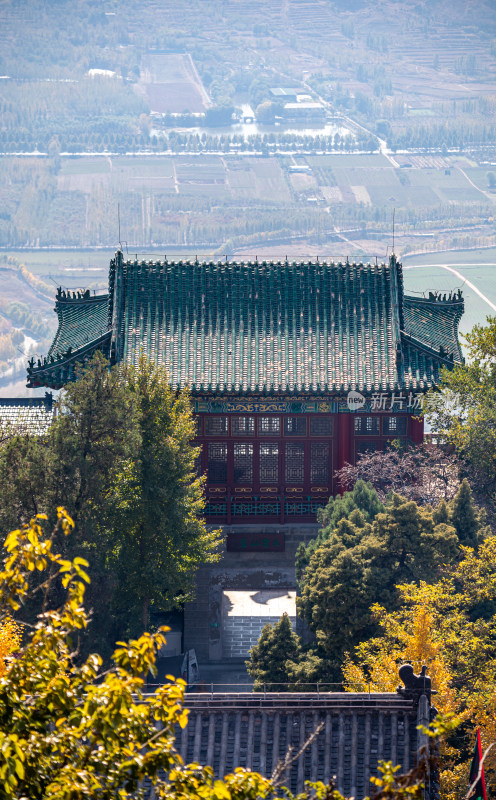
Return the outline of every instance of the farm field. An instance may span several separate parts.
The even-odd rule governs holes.
[[[488,202],[488,198],[480,191],[472,185],[460,169],[473,169],[474,165],[467,157],[423,158],[417,166],[395,168],[383,155],[323,155],[306,157],[306,162],[314,171],[324,197],[331,202],[362,202],[376,206],[414,207],[419,206],[432,206],[459,202],[470,203]],[[327,186],[337,187],[332,194],[325,190]]]
[[[485,180],[483,171],[477,169],[468,157],[444,157],[441,164],[426,158],[419,167],[397,168],[382,155],[336,155],[299,156],[298,163],[309,167],[308,173],[289,173],[294,162],[286,156],[262,156],[227,154],[212,155],[63,157],[56,175],[46,160],[27,159],[20,165],[12,158],[0,159],[0,198],[6,209],[0,220],[0,246],[13,245],[79,247],[112,246],[116,240],[117,207],[120,203],[123,237],[134,247],[151,247],[160,242],[182,245],[207,243],[214,248],[233,236],[290,228],[294,234],[343,227],[382,221],[386,227],[395,208],[398,235],[422,232],[426,221],[437,220],[440,229],[449,218],[451,225],[485,226],[491,236],[496,197],[469,181]],[[269,209],[287,209],[291,215],[271,219]]]
[[[64,159],[58,179],[58,189],[68,192],[82,192],[90,196],[99,187],[119,191],[144,192],[148,194],[169,193],[217,198],[224,196],[247,199],[268,199],[278,202],[291,199],[288,183],[279,159],[268,158],[204,155],[199,157],[185,155],[172,157],[141,157],[109,156],[101,158],[85,157],[74,159]]]
[[[460,329],[462,333],[468,332],[477,322],[483,325],[488,315],[495,315],[495,310],[464,282],[469,281],[496,306],[496,261],[493,254],[493,263],[483,263],[482,259],[477,264],[477,256],[470,252],[458,253],[458,259],[453,258],[455,253],[437,254],[445,256],[444,263],[457,271],[463,279],[439,265],[435,264],[430,255],[421,257],[417,264],[412,264],[410,259],[404,259],[404,281],[405,291],[411,293],[422,293],[435,289],[442,292],[446,292],[456,289],[461,289],[465,300],[465,311],[460,324]]]
[[[211,104],[209,98],[196,69],[192,57],[188,52],[183,54],[148,54],[142,58],[140,80],[136,89],[146,95],[152,113],[197,113],[205,111]]]

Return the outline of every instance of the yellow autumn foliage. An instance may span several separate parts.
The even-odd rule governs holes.
[[[428,665],[428,673],[437,692],[436,699],[436,707],[443,713],[449,712],[454,713],[460,711],[455,691],[451,685],[451,676],[443,651],[443,644],[437,637],[431,605],[430,587],[424,584],[419,588],[419,592],[406,619],[402,615],[388,614],[385,609],[377,605],[373,606],[372,611],[382,630],[383,635],[361,644],[357,649],[357,660],[355,663],[348,654],[343,668],[346,691],[363,691],[369,688],[373,691],[392,692],[396,691],[398,680],[398,664],[409,661],[418,673],[424,664]]]
[[[397,611],[389,612],[379,606],[372,607],[380,634],[358,646],[353,657],[348,654],[344,667],[345,684],[348,691],[396,691],[398,663],[410,661],[418,673],[425,663],[436,693],[432,700],[439,711],[454,714],[464,723],[462,733],[443,746],[441,753],[441,800],[460,800],[466,794],[469,765],[477,727],[480,728],[483,751],[496,740],[496,570],[496,537],[490,536],[479,546],[478,553],[471,548],[463,548],[463,558],[450,570],[446,570],[435,584],[407,584],[398,587],[400,602]],[[492,747],[485,761],[486,781],[496,783],[496,747]]]
[[[8,667],[9,659],[7,658],[19,648],[21,641],[21,633],[19,625],[8,615],[0,624],[0,679],[4,675]]]

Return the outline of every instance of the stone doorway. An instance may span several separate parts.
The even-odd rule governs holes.
[[[283,613],[287,613],[295,629],[296,623],[296,593],[294,589],[275,588],[273,589],[245,590],[223,589],[222,594],[221,625],[222,629],[222,659],[231,661],[248,659],[250,647],[256,644],[263,628],[268,623],[274,624],[279,621]]]

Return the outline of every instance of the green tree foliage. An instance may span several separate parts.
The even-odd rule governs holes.
[[[277,116],[281,114],[282,110],[282,106],[269,100],[265,100],[256,107],[256,117],[259,122],[263,124],[272,124]]]
[[[195,475],[195,459],[199,451],[189,445],[195,434],[195,423],[187,391],[178,393],[170,387],[166,373],[153,366],[142,356],[137,368],[129,368],[124,386],[134,402],[138,446],[131,461],[126,461],[116,473],[110,492],[109,529],[122,532],[112,554],[119,586],[116,596],[125,613],[139,600],[143,627],[147,628],[150,602],[164,605],[164,598],[185,597],[194,590],[192,580],[196,566],[211,560],[219,543],[218,532],[208,531],[204,521],[203,479]]]
[[[269,624],[265,625],[257,644],[250,649],[250,660],[245,662],[249,674],[254,680],[254,691],[264,688],[268,691],[288,691],[285,685],[291,681],[291,670],[288,663],[298,659],[300,652],[300,641],[293,629],[289,616],[285,612],[275,625]]]
[[[15,301],[7,304],[2,302],[2,311],[8,319],[12,321],[15,325],[25,327],[32,333],[37,336],[45,336],[50,333],[50,329],[47,324],[40,315],[33,311],[23,302]]]
[[[433,426],[456,450],[464,462],[473,486],[483,494],[489,494],[493,499],[496,491],[496,317],[488,317],[487,325],[477,325],[465,336],[468,352],[467,363],[455,365],[451,371],[444,370],[442,377],[443,396],[447,399],[456,398],[456,403],[442,402],[436,404],[437,411],[432,416]]]
[[[146,692],[145,675],[156,674],[156,652],[164,642],[164,629],[127,642],[118,642],[108,670],[102,671],[102,658],[94,652],[77,664],[74,658],[74,642],[90,621],[84,606],[88,562],[80,557],[65,560],[56,548],[56,542],[70,535],[74,524],[63,508],[58,507],[52,536],[45,535],[46,517],[42,514],[8,535],[4,546],[7,550],[0,576],[0,633],[10,639],[0,673],[0,778],[4,800],[36,798],[47,800],[106,800],[114,797],[123,800],[142,800],[148,791],[161,800],[262,800],[269,797],[281,800],[278,783],[241,768],[217,781],[210,766],[185,765],[174,747],[176,727],[187,725],[187,711],[182,708],[184,682],[170,679],[152,694]],[[381,777],[373,779],[382,796],[395,800],[422,800],[422,772],[399,776],[390,763],[380,765]],[[281,794],[288,800],[344,800],[333,784],[315,782],[296,796],[284,788]],[[37,597],[42,611],[20,645],[12,613],[21,616],[27,601]],[[52,585],[57,584],[62,603],[55,608],[47,602]],[[7,656],[15,640],[17,651],[14,660]],[[41,585],[32,579],[36,573],[41,575]]]
[[[240,772],[222,782],[214,781],[211,769],[198,766],[185,767],[174,748],[175,725],[185,726],[188,717],[181,704],[184,688],[183,681],[165,683],[152,695],[144,693],[144,675],[155,672],[156,651],[165,641],[162,632],[119,644],[112,655],[112,668],[103,674],[101,657],[93,653],[78,666],[73,661],[74,637],[88,625],[88,616],[83,605],[87,562],[81,558],[67,560],[55,551],[55,541],[62,534],[68,535],[74,525],[64,510],[59,507],[57,526],[51,537],[44,536],[42,518],[35,518],[22,528],[9,534],[6,541],[7,556],[0,577],[0,617],[2,624],[12,610],[18,612],[32,591],[32,572],[39,571],[62,587],[63,601],[60,608],[40,614],[35,627],[0,682],[0,778],[5,799],[33,797],[67,800],[71,798],[143,798],[143,782],[146,777],[160,798],[188,797],[238,798],[265,797],[272,787],[269,781],[254,773]]]
[[[349,516],[356,508],[360,511],[365,521],[370,523],[380,511],[384,511],[384,506],[371,484],[357,478],[353,490],[331,497],[325,509],[319,512],[318,521],[322,526],[316,538],[310,541],[308,545],[300,544],[296,553],[296,571],[297,577],[299,581],[308,564],[312,555],[321,544],[329,539],[335,530],[340,520]]]
[[[202,483],[194,473],[195,450],[188,445],[193,436],[192,410],[187,393],[172,393],[165,375],[142,359],[137,369],[110,369],[102,355],[96,355],[90,364],[80,370],[78,380],[68,385],[59,400],[57,417],[46,437],[24,435],[11,438],[0,449],[0,524],[12,528],[37,513],[49,513],[61,501],[78,525],[76,535],[59,543],[64,556],[73,558],[75,550],[91,559],[93,572],[89,595],[95,621],[91,634],[104,652],[122,635],[135,635],[147,626],[150,604],[160,611],[168,610],[193,591],[193,577],[198,565],[217,558],[218,534],[207,531],[204,523]]]
[[[226,105],[221,105],[217,107],[207,109],[205,116],[205,124],[207,127],[228,126],[232,124],[232,119],[235,109],[231,104],[227,103]]]
[[[443,502],[436,508],[422,507],[394,493],[385,507],[371,519],[367,519],[365,512],[356,508],[333,524],[310,555],[308,565],[300,575],[301,597],[298,601],[299,612],[315,636],[316,642],[310,651],[311,658],[306,665],[307,655],[300,659],[299,674],[303,678],[308,670],[315,680],[338,680],[345,653],[350,651],[362,640],[372,635],[376,629],[376,623],[369,609],[375,602],[391,610],[397,607],[399,597],[396,585],[406,582],[434,581],[443,565],[453,564],[460,558],[460,544],[477,544],[487,531],[484,516],[475,509],[468,484],[464,483],[450,503]],[[337,504],[352,501],[344,496]],[[371,509],[369,488],[366,495]]]
[[[58,403],[58,413],[49,435],[48,447],[53,452],[54,466],[54,480],[53,493],[57,495],[81,528],[80,535],[87,542],[93,542],[96,531],[93,506],[101,508],[104,504],[109,485],[109,476],[113,475],[116,464],[133,456],[140,444],[139,434],[134,423],[136,416],[136,404],[134,398],[127,388],[121,372],[117,369],[109,370],[107,360],[98,352],[87,367],[78,368],[77,380],[67,385]]]
[[[468,482],[465,478],[461,484],[458,491],[451,504],[451,512],[449,516],[450,524],[455,528],[460,544],[468,547],[477,548],[480,538],[481,520],[473,503],[471,490]]]

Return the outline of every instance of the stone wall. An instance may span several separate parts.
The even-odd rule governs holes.
[[[223,532],[250,532],[254,530],[266,532],[285,531],[285,550],[281,553],[259,552],[247,553],[224,552],[218,564],[201,568],[197,575],[197,589],[195,599],[185,606],[184,625],[184,649],[195,648],[200,667],[202,663],[236,660],[242,661],[248,657],[248,651],[253,642],[249,634],[249,621],[245,621],[247,650],[243,653],[233,651],[223,640],[232,641],[233,631],[229,629],[229,622],[223,633],[223,617],[222,612],[223,592],[227,590],[250,591],[254,592],[273,589],[297,590],[294,563],[295,552],[300,542],[307,541],[316,535],[319,526],[310,524],[297,526],[231,526]]]

